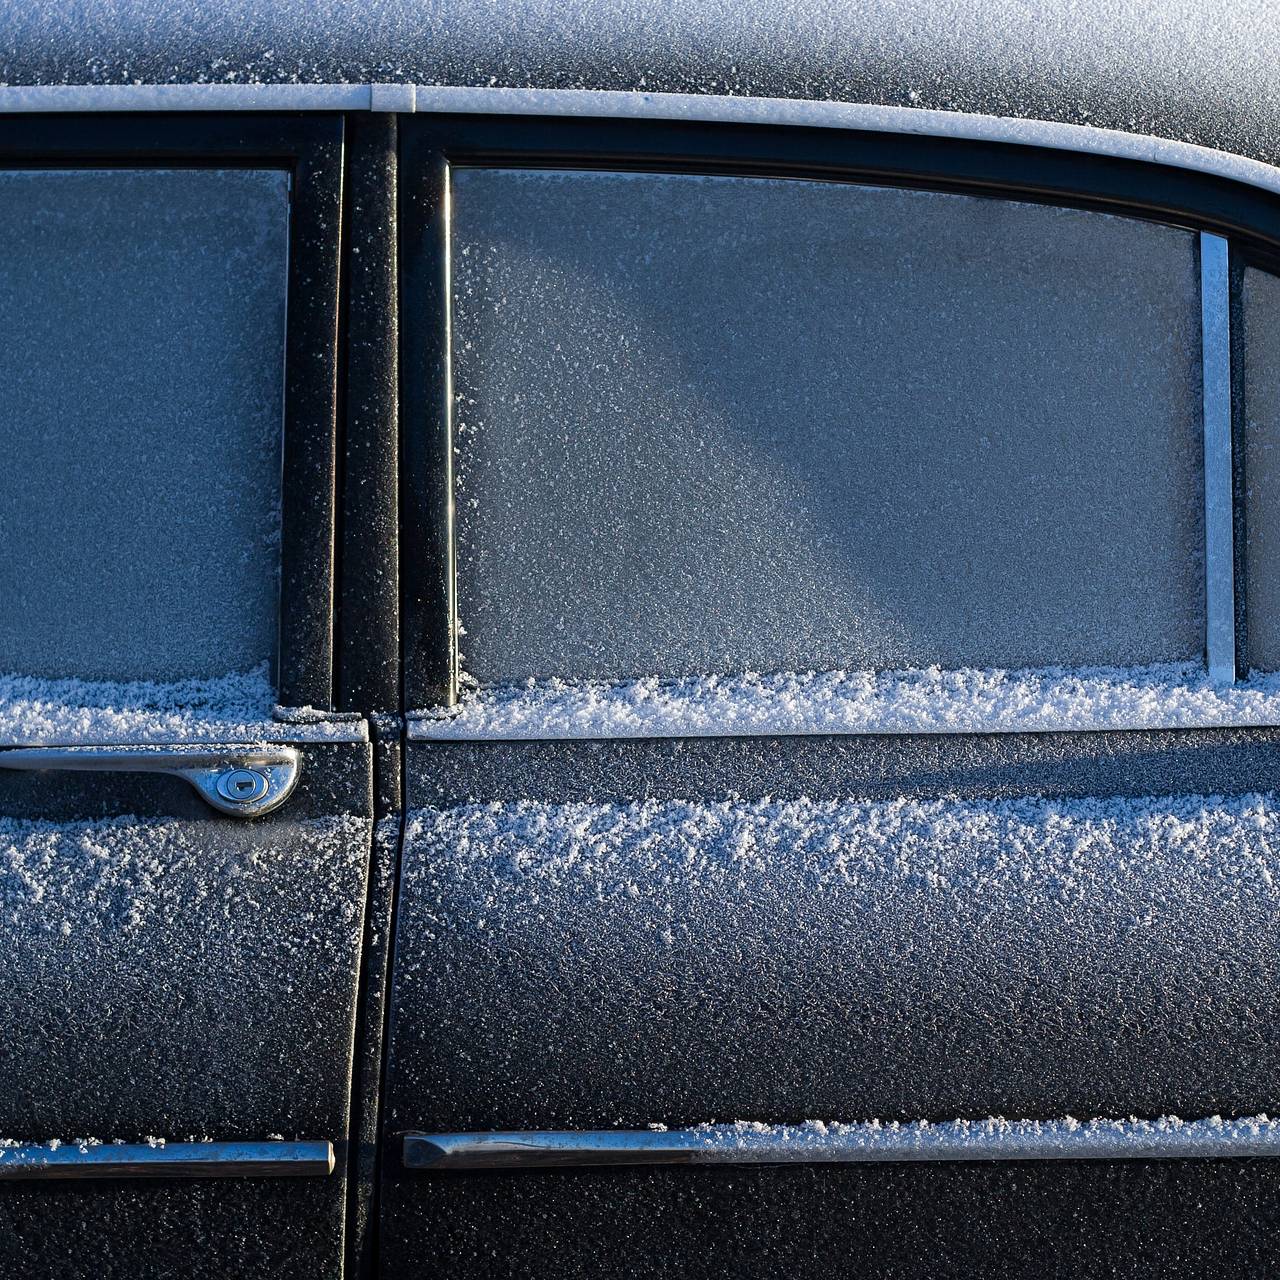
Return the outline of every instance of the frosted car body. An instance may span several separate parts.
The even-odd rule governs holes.
[[[1247,7],[1091,5],[1063,20],[1002,4],[676,8],[639,4],[298,6],[0,5],[0,942],[0,1258],[27,1276],[825,1276],[1264,1274],[1275,1268],[1280,881],[1275,790],[1280,704],[1274,589],[1280,212],[1273,15]]]

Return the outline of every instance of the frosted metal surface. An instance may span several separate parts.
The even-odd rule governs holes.
[[[1268,829],[1278,816],[1270,795],[1091,799],[913,800],[901,793],[878,803],[827,799],[478,803],[412,811],[405,830],[387,1119],[390,1130],[457,1131],[682,1126],[701,1116],[895,1117],[1247,1115],[1270,1107],[1280,1050],[1273,1034],[1280,966],[1280,856]]]
[[[1280,7],[1255,0],[1077,0],[1068,8],[1015,0],[774,0],[737,4],[713,0],[527,0],[515,5],[483,0],[373,0],[359,5],[340,0],[42,0],[0,5],[0,82],[5,84],[284,83],[413,81],[425,85],[498,85],[802,97],[1078,122],[1216,146],[1270,160],[1280,153],[1280,67],[1271,52],[1280,42]]]
[[[273,656],[276,630],[288,202],[287,176],[279,171],[0,171],[0,474],[0,670],[43,676],[123,680],[213,676],[252,668]]]
[[[361,896],[372,823],[356,815],[297,819],[284,814],[265,822],[120,817],[96,821],[52,821],[0,817],[0,942],[6,958],[6,981],[0,985],[0,1025],[10,1029],[0,1064],[0,1132],[50,1137],[236,1133],[341,1133],[347,1113],[347,1066],[353,1028]]]
[[[682,176],[464,170],[454,174],[453,239],[459,538],[458,589],[464,669],[481,681],[779,669],[1135,664],[1201,659],[1204,617],[1198,265],[1193,235],[1179,230],[1091,213],[958,196],[818,183]]]
[[[1244,364],[1245,444],[1245,555],[1247,654],[1249,667],[1259,670],[1280,670],[1280,468],[1280,279],[1255,268],[1245,269],[1242,296]]]
[[[1232,440],[1231,299],[1229,244],[1225,238],[1208,232],[1199,233],[1201,272],[1202,385],[1205,498],[1206,617],[1205,660],[1211,680],[1221,685],[1231,685],[1236,679],[1233,476]]]

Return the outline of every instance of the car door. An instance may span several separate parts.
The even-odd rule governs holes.
[[[1109,158],[926,137],[634,122],[419,118],[402,124],[403,390],[408,745],[383,1136],[383,1275],[1253,1275],[1274,1267],[1278,943],[1271,556],[1276,410],[1276,201],[1265,193]]]
[[[0,133],[0,385],[0,547],[0,944],[6,957],[0,1003],[0,1256],[21,1275],[338,1275],[342,1272],[353,1036],[373,813],[369,732],[360,715],[335,712],[334,615],[338,297],[343,126],[341,117],[119,117],[11,118]]]

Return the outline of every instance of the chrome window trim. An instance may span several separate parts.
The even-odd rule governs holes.
[[[1224,237],[1207,232],[1199,233],[1202,347],[1205,585],[1206,632],[1205,637],[1206,666],[1214,683],[1231,684],[1236,680],[1232,434],[1232,388],[1230,322],[1231,291],[1229,242]]]
[[[1212,175],[1280,194],[1280,166],[1180,140],[1054,121],[860,103],[799,99],[622,91],[395,84],[165,84],[0,86],[0,114],[91,112],[320,111],[370,111],[601,118],[840,129],[911,134],[1047,148],[1135,160]]]

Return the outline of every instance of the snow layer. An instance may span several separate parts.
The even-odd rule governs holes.
[[[411,873],[429,879],[440,871],[439,857],[465,873],[493,877],[511,893],[534,883],[592,885],[600,898],[618,894],[634,898],[637,884],[713,879],[726,885],[744,875],[802,873],[805,880],[868,886],[888,880],[918,881],[943,894],[999,893],[1019,884],[1029,904],[1034,886],[1055,896],[1085,900],[1096,890],[1105,868],[1161,874],[1163,864],[1187,859],[1240,888],[1261,885],[1280,896],[1280,819],[1273,794],[1229,798],[1192,796],[1052,801],[1036,797],[990,802],[927,801],[641,802],[626,804],[475,803],[444,811],[414,810],[405,835],[408,846],[431,848],[433,857],[411,863]]]
[[[6,1044],[0,1056],[0,1132],[43,1141],[60,1134],[113,1134],[138,1142],[154,1134],[261,1135],[274,1130],[300,1137],[340,1133],[345,1125],[348,1065],[370,824],[365,818],[341,817],[292,821],[284,816],[269,823],[109,820],[58,823],[0,817],[0,1022]]]
[[[143,681],[122,683],[43,679],[15,674],[0,675],[0,745],[12,746],[175,743],[245,743],[318,740],[366,741],[368,731],[362,719],[331,718],[307,708],[285,709],[276,707],[267,665],[249,671],[213,679],[193,679],[169,683]]]
[[[550,680],[481,689],[468,694],[453,712],[418,712],[411,722],[411,736],[417,740],[636,738],[859,733],[1045,732],[1075,730],[1264,726],[1280,724],[1280,674],[1256,674],[1233,686],[1214,685],[1198,664],[1162,664],[1138,668],[1107,668],[944,671],[938,668],[883,672],[813,672],[727,677],[707,676],[664,681],[654,678],[615,683]]]
[[[398,932],[394,1124],[431,1131],[691,1124],[710,1115],[931,1117],[942,1116],[1250,1115],[1275,1109],[1280,1065],[1280,815],[1274,795],[1085,800],[644,802],[624,804],[474,803],[444,811],[415,810],[407,827]]]
[[[337,0],[209,0],[199,5],[153,0],[50,0],[5,6],[0,28],[0,79],[8,84],[217,82],[242,83],[417,81],[425,85],[504,85],[826,98],[1084,122],[1212,144],[1266,158],[1277,155],[1277,68],[1270,52],[1280,38],[1280,13],[1260,0],[1173,0],[1157,6],[1138,0],[1088,0],[1066,7],[1011,0],[876,0],[779,0],[749,5],[700,0],[674,5],[664,0],[534,0],[502,6],[487,0],[380,0],[356,6]]]

